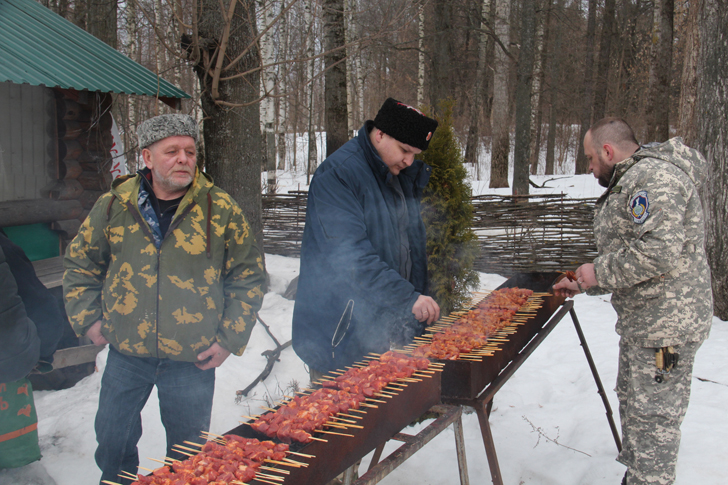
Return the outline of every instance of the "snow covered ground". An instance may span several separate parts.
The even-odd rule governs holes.
[[[504,484],[571,485],[620,483],[625,468],[615,461],[616,450],[601,401],[570,318],[566,317],[497,394],[490,419]],[[35,391],[42,460],[21,469],[0,471],[0,484],[85,485],[97,484],[100,475],[94,463],[95,437],[93,427],[101,375],[108,352],[104,349],[97,358],[98,371],[65,391]],[[712,333],[696,356],[691,403],[684,424],[677,483],[684,485],[723,485],[726,481],[728,457],[728,423],[725,412],[728,395],[728,323],[714,318]],[[262,325],[257,325],[243,357],[230,357],[218,371],[211,430],[219,434],[238,426],[242,415],[258,414],[262,407],[277,401],[287,388],[308,385],[308,373],[291,348],[285,350],[267,380],[257,386],[247,398],[236,404],[236,391],[245,388],[262,370],[267,362],[260,352],[275,347]],[[616,378],[618,337],[614,331],[615,316],[607,297],[576,296],[575,309],[618,422],[617,399],[612,389]],[[385,485],[453,485],[459,483],[453,430],[447,429],[381,482]],[[293,302],[280,296],[298,272],[299,259],[269,255],[265,256],[272,283],[260,314],[280,342],[290,339]],[[148,458],[161,458],[165,452],[164,433],[160,422],[157,397],[154,392],[143,412],[144,433],[139,445],[143,468],[155,468],[160,465]],[[490,483],[490,474],[476,415],[472,413],[463,417],[470,483]],[[591,176],[571,176],[548,182],[550,192],[563,192],[573,197],[596,197],[602,192]],[[493,289],[507,278],[497,275],[481,274],[481,289]],[[280,174],[279,191],[298,188],[301,178]],[[475,193],[494,193],[478,185]],[[552,177],[533,177],[540,184]]]

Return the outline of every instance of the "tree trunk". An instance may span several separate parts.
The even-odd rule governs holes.
[[[536,54],[535,52],[533,75],[531,91],[532,95],[531,124],[530,163],[530,173],[537,176],[540,157],[542,114],[542,94],[545,77],[545,67],[548,48],[549,27],[551,10],[551,0],[541,0],[541,5],[537,14],[537,27],[535,44]]]
[[[453,51],[453,3],[449,0],[434,0],[434,33],[431,51],[432,55],[432,81],[430,85],[430,104],[438,116],[442,115],[439,104],[444,100],[453,95],[453,80],[452,61],[454,56]]]
[[[725,41],[725,27],[728,22],[728,6],[722,0],[705,0],[701,3],[704,9],[699,13],[700,45],[700,56],[698,62],[698,105],[697,114],[698,128],[697,147],[706,157],[709,163],[707,182],[702,191],[706,225],[706,249],[712,274],[712,283],[715,316],[723,320],[728,320],[728,260],[726,256],[728,249],[728,159],[725,155],[728,151],[728,120],[725,115],[728,104],[728,64],[724,61],[728,55],[728,46]]]
[[[494,95],[491,119],[492,131],[490,188],[501,188],[508,187],[508,159],[510,148],[510,128],[508,76],[509,66],[509,59],[503,51],[503,46],[508,45],[509,31],[509,26],[508,22],[510,6],[510,0],[496,0],[495,33],[501,44],[495,47],[494,78]]]
[[[582,101],[581,119],[580,120],[581,125],[579,138],[577,144],[577,154],[575,168],[575,174],[583,174],[587,173],[588,167],[588,162],[584,153],[582,141],[591,124],[591,118],[594,98],[593,95],[593,62],[594,54],[595,22],[597,4],[597,0],[589,0],[588,5],[588,13],[586,37],[584,77],[584,91]]]
[[[424,7],[424,3],[420,3],[418,7],[418,64],[417,77],[418,81],[417,86],[417,106],[421,108],[424,104],[425,65],[425,49],[424,44],[425,30],[424,21],[425,23]]]
[[[686,40],[684,50],[683,68],[682,72],[679,111],[679,125],[678,132],[689,146],[695,146],[697,135],[697,111],[696,107],[698,78],[697,71],[697,65],[699,61],[700,45],[698,18],[700,7],[700,2],[691,2],[689,6],[688,19],[685,28]]]
[[[553,48],[550,55],[549,70],[550,85],[549,88],[549,123],[546,152],[545,175],[553,175],[555,167],[555,147],[556,141],[557,113],[556,109],[557,105],[559,90],[557,88],[560,75],[560,68],[562,41],[562,35],[556,35]],[[563,6],[563,0],[556,0],[555,8],[557,12],[560,12]]]
[[[608,78],[610,62],[611,48],[612,39],[614,35],[615,0],[605,0],[600,45],[597,66],[597,73],[595,83],[595,92],[593,117],[595,121],[602,119],[605,116],[608,86]]]
[[[250,71],[247,76],[221,81],[218,88],[219,98],[213,100],[212,81],[203,64],[194,66],[202,87],[201,102],[205,117],[203,128],[205,151],[206,170],[214,179],[216,184],[231,195],[241,207],[262,250],[263,246],[261,193],[260,178],[261,156],[261,140],[259,107],[255,103],[245,107],[223,105],[219,102],[236,104],[249,103],[259,97],[260,82],[258,73],[259,59],[257,50],[253,46],[235,67],[226,71],[226,75]],[[252,44],[257,35],[255,24],[246,20],[255,17],[255,0],[232,0],[237,2],[233,15],[226,21],[227,12],[223,13],[218,0],[202,0],[199,21],[199,36],[206,41],[200,44],[209,46],[206,54],[212,58],[213,66],[217,59],[214,55],[220,44],[225,26],[229,24],[230,35],[224,59],[233,59]]]
[[[481,137],[480,122],[481,115],[485,101],[485,91],[483,87],[486,72],[486,64],[487,42],[488,36],[486,32],[488,14],[490,10],[490,6],[491,0],[483,0],[481,8],[481,17],[480,28],[481,32],[478,33],[478,61],[475,76],[472,99],[470,105],[469,127],[465,153],[464,162],[475,166],[476,170],[476,179],[480,181],[480,172],[478,164],[477,155]]]
[[[531,92],[535,52],[535,37],[537,0],[523,0],[521,15],[521,45],[518,62],[516,91],[515,100],[516,105],[515,114],[516,118],[515,133],[514,162],[513,195],[527,195],[529,191],[529,184],[531,121]]]
[[[649,96],[645,116],[647,123],[647,130],[645,141],[649,142],[654,141],[662,142],[669,138],[669,113],[670,85],[672,60],[674,0],[655,0],[654,18],[652,40],[653,38],[649,83]]]
[[[315,114],[314,106],[315,78],[315,59],[313,58],[315,53],[315,23],[313,14],[313,10],[315,6],[315,0],[310,0],[305,2],[304,12],[305,22],[309,29],[309,35],[307,41],[307,57],[310,59],[308,69],[308,97],[307,101],[308,109],[308,129],[307,127],[308,139],[307,180],[307,185],[310,181],[310,177],[315,171],[317,165],[316,124],[314,120]]]
[[[87,27],[88,32],[108,45],[115,49],[117,48],[117,0],[93,0],[87,2]]]
[[[276,154],[277,156],[275,131],[276,119],[276,109],[274,95],[276,83],[275,60],[275,41],[274,33],[271,27],[277,14],[274,1],[258,0],[258,10],[261,15],[260,26],[263,33],[260,39],[261,58],[263,63],[260,89],[262,100],[259,106],[261,122],[261,130],[263,137],[262,144],[264,148],[264,161],[263,166],[267,173],[266,193],[275,193],[277,184],[276,177]]]
[[[346,79],[346,60],[344,18],[344,0],[323,0],[325,55],[325,114],[326,136],[326,152],[328,157],[348,140],[347,100]]]

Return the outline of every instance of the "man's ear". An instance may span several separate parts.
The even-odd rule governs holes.
[[[146,167],[150,169],[152,168],[151,153],[151,151],[147,148],[143,148],[141,154]]]
[[[611,144],[604,144],[602,148],[606,155],[606,159],[611,162],[614,159],[615,151]]]

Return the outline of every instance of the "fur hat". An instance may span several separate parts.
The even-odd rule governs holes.
[[[428,148],[429,143],[438,125],[437,121],[426,116],[421,112],[415,108],[400,102],[392,98],[388,98],[381,107],[374,120],[374,126],[395,139],[400,142],[420,149],[424,151]]]
[[[197,143],[199,135],[197,124],[191,116],[180,114],[167,114],[151,118],[141,123],[137,129],[137,133],[139,148],[143,149],[162,139],[172,136],[191,136]]]

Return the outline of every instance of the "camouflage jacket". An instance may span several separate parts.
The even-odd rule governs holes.
[[[70,322],[78,335],[83,335],[97,320],[102,319],[102,334],[120,352],[131,356],[166,358],[182,361],[197,361],[196,356],[215,342],[238,356],[244,351],[262,302],[265,274],[262,257],[240,208],[228,194],[215,186],[208,176],[198,171],[192,184],[179,205],[159,250],[155,247],[150,229],[137,207],[141,175],[129,176],[115,180],[110,191],[99,198],[65,253],[64,295]]]
[[[704,247],[704,220],[701,202],[697,190],[707,174],[707,162],[699,152],[684,145],[678,137],[659,145],[639,150],[631,157],[617,164],[609,187],[596,203],[594,229],[599,255],[594,262],[598,287],[590,288],[589,294],[612,292],[612,304],[618,314],[617,331],[628,343],[656,348],[690,341],[699,342],[707,338],[712,320],[712,299],[710,271]]]

